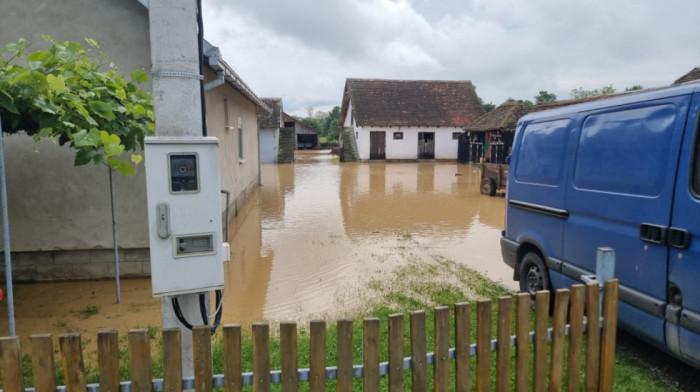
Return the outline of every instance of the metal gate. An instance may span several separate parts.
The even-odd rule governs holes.
[[[435,132],[418,132],[418,159],[435,159]]]

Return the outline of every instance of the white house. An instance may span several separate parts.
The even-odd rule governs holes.
[[[352,79],[348,78],[345,85],[339,121],[344,160],[414,160],[419,159],[456,160],[458,156],[458,141],[463,129],[485,113],[471,81],[384,80],[372,79]]]

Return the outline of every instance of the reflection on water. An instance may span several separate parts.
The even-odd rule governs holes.
[[[478,189],[480,177],[478,168],[454,163],[337,163],[329,154],[305,153],[297,156],[297,164],[262,165],[262,185],[230,224],[231,261],[225,264],[224,323],[248,323],[261,320],[276,321],[286,320],[303,321],[321,317],[337,318],[349,315],[365,304],[369,294],[364,289],[370,279],[380,278],[408,261],[429,261],[438,257],[445,257],[470,266],[516,290],[511,271],[501,260],[499,242],[503,222],[504,198],[481,196]],[[114,304],[114,281],[16,285],[15,297],[17,330],[24,339],[33,333],[50,333],[80,332],[94,342],[98,329],[118,328],[122,337],[130,327],[160,326],[160,301],[150,297],[150,279],[122,280],[122,304]],[[0,305],[0,335],[7,336],[7,308]],[[87,312],[88,306],[96,306],[97,313]]]

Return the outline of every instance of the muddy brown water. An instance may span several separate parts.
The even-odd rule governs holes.
[[[222,323],[249,323],[262,320],[272,322],[290,320],[304,323],[315,318],[333,319],[352,315],[368,301],[367,283],[380,278],[408,260],[419,261],[443,257],[468,265],[515,290],[518,286],[511,280],[512,272],[501,260],[499,239],[504,220],[504,198],[479,195],[479,170],[476,166],[438,162],[400,163],[340,163],[326,152],[298,153],[296,164],[262,165],[262,185],[230,223],[231,261],[224,266],[225,286]],[[32,334],[79,332],[93,346],[98,330],[117,329],[122,337],[131,328],[160,326],[160,300],[151,296],[150,279],[121,280],[122,302],[116,305],[114,281],[20,284],[15,286],[16,333],[24,340]],[[8,336],[7,308],[4,300],[0,307],[0,336]]]

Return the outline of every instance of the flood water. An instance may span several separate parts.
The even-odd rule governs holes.
[[[287,320],[303,322],[316,318],[334,319],[352,314],[368,300],[366,286],[371,279],[379,279],[407,261],[419,262],[445,258],[467,265],[514,290],[518,287],[511,279],[513,271],[503,263],[500,254],[499,240],[504,220],[504,198],[479,195],[479,168],[469,165],[435,162],[405,163],[340,163],[326,152],[298,153],[296,163],[282,165],[266,164],[262,166],[262,185],[230,223],[231,261],[225,264],[225,288],[222,323],[247,323],[263,320],[273,322]],[[15,302],[17,334],[24,339],[34,333],[54,333],[78,332],[94,342],[98,330],[117,329],[122,337],[130,328],[160,326],[160,300],[151,298],[150,279],[122,280],[122,303],[115,304],[114,281],[28,284],[16,285]],[[0,334],[5,337],[8,333],[6,303],[0,305]]]

